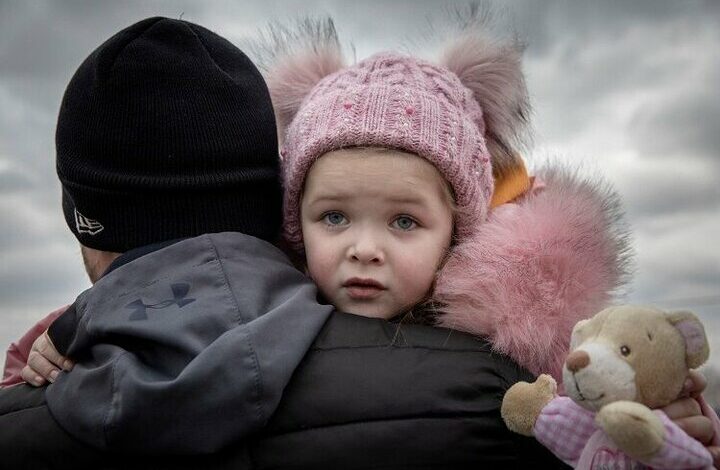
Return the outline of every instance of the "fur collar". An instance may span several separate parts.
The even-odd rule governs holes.
[[[627,227],[617,194],[604,182],[594,179],[586,179],[565,168],[551,167],[537,172],[546,185],[544,189],[532,192],[519,201],[496,208],[474,235],[454,246],[436,281],[435,301],[442,306],[438,321],[441,326],[487,337],[496,351],[507,355],[534,374],[550,373],[560,382],[563,362],[568,350],[571,331],[577,321],[590,317],[609,304],[627,280],[632,257]]]

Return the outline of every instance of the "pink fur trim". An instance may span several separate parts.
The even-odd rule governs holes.
[[[332,19],[328,18],[316,20],[308,18],[300,21],[294,26],[285,26],[278,23],[270,25],[268,31],[257,41],[249,46],[258,57],[254,58],[264,74],[271,96],[276,115],[279,135],[282,143],[287,127],[292,121],[303,101],[317,83],[327,76],[343,68],[344,64],[341,48]]]
[[[498,207],[476,233],[454,247],[436,282],[435,301],[444,306],[438,322],[442,326],[488,337],[496,351],[507,355],[535,374],[550,373],[560,382],[562,364],[567,353],[572,328],[577,321],[590,317],[609,303],[613,295],[626,279],[630,253],[627,234],[617,196],[602,183],[581,179],[575,174],[563,169],[555,169],[539,173],[548,186],[538,193],[532,193],[519,202]]]

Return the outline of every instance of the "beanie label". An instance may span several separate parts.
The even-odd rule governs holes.
[[[91,219],[83,215],[75,208],[74,212],[77,231],[78,231],[78,234],[85,233],[92,235],[95,235],[99,233],[104,230],[104,226],[99,222],[97,220]]]

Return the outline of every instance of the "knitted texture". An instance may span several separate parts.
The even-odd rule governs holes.
[[[188,22],[159,17],[145,19],[115,34],[98,48],[82,63],[67,87],[59,114],[56,137],[58,175],[63,187],[63,208],[68,225],[82,245],[102,250],[120,252],[156,242],[214,232],[237,231],[273,241],[280,232],[281,196],[276,129],[270,96],[262,76],[245,54],[225,39],[200,26]]]
[[[493,180],[490,159],[484,136],[485,125],[481,108],[470,90],[462,84],[456,75],[443,67],[418,59],[393,53],[382,53],[326,76],[309,93],[288,128],[281,155],[283,159],[284,201],[284,235],[294,248],[302,249],[302,236],[300,218],[300,199],[307,172],[317,159],[330,151],[351,147],[380,147],[396,149],[419,155],[434,165],[452,188],[456,203],[463,215],[456,223],[456,234],[461,237],[469,234],[486,215],[493,188]]]

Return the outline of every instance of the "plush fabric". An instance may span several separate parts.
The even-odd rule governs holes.
[[[532,191],[521,200],[498,207],[472,237],[461,241],[451,249],[447,262],[438,274],[434,298],[443,312],[438,319],[439,325],[487,337],[497,351],[508,355],[535,374],[550,373],[560,382],[562,364],[568,351],[571,330],[577,321],[590,317],[608,304],[626,279],[630,257],[628,236],[617,196],[607,185],[597,180],[581,178],[577,173],[555,166],[536,173],[546,184],[545,189]]]
[[[553,451],[556,455],[575,468],[584,470],[609,468],[622,469],[662,468],[667,469],[712,469],[712,458],[702,444],[690,437],[660,410],[653,411],[662,422],[665,435],[662,447],[655,456],[642,463],[637,462],[618,449],[607,435],[595,422],[595,413],[584,409],[567,397],[557,397],[547,405],[537,420],[534,430],[534,434],[540,442]]]

